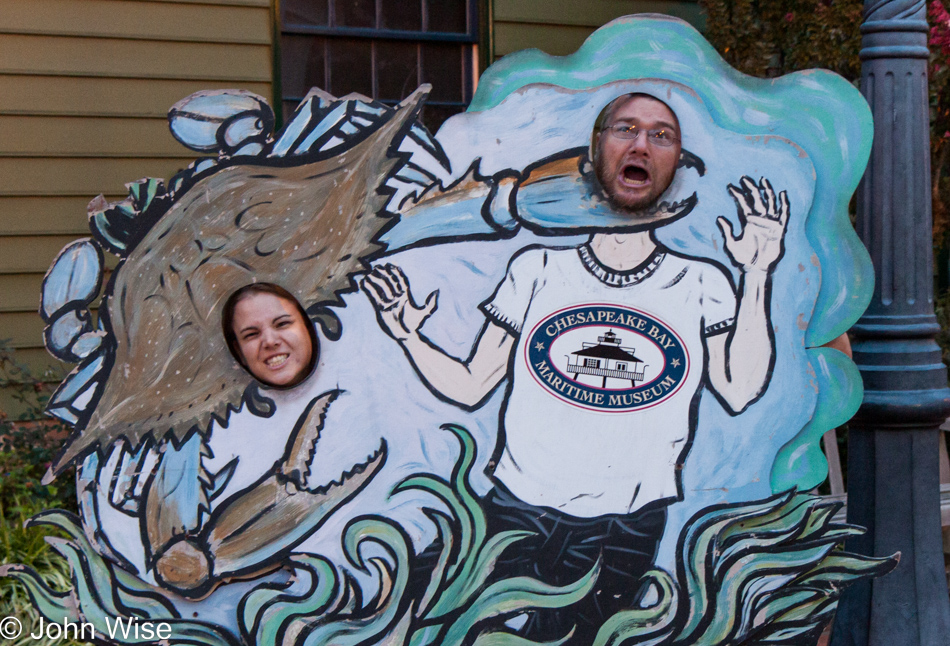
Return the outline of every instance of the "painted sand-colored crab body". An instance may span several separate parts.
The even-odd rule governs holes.
[[[154,195],[135,221],[129,222],[125,248],[116,248],[114,229],[127,204],[107,205],[101,200],[91,204],[91,221],[98,240],[123,258],[103,298],[101,326],[107,331],[102,347],[86,357],[78,376],[93,363],[99,369],[91,382],[96,391],[76,417],[77,433],[52,467],[55,472],[96,447],[106,448],[121,437],[135,447],[149,434],[157,442],[170,433],[180,443],[190,431],[206,432],[213,419],[225,423],[231,411],[240,409],[246,389],[256,382],[230,355],[221,332],[220,312],[224,301],[235,289],[252,282],[274,282],[290,289],[331,338],[340,334],[334,317],[325,307],[342,304],[337,294],[352,288],[351,275],[364,267],[365,260],[384,248],[375,239],[391,221],[383,212],[385,196],[377,190],[378,177],[386,176],[398,160],[390,155],[391,145],[412,124],[420,104],[416,96],[397,109],[366,114],[367,127],[327,150],[301,151],[294,157],[260,154],[253,160],[236,155],[212,164],[195,163],[189,176],[168,194],[151,180]],[[83,241],[81,249],[66,249],[49,273],[44,294],[51,295],[55,284],[77,277],[61,265],[94,256],[94,241]],[[54,398],[51,413],[58,413],[64,392],[75,390],[68,381]],[[350,100],[350,110],[366,104]],[[83,298],[95,295],[95,289],[86,289]]]

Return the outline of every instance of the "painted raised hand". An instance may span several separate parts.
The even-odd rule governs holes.
[[[761,270],[769,273],[783,254],[783,242],[789,214],[789,204],[786,190],[776,195],[769,181],[763,177],[758,184],[750,177],[744,175],[739,182],[740,186],[728,185],[727,189],[735,201],[739,212],[741,230],[738,237],[734,236],[731,225],[725,217],[719,217],[717,222],[723,234],[726,250],[732,261],[744,271]]]
[[[430,293],[421,307],[417,305],[411,296],[408,280],[400,268],[390,264],[377,266],[363,279],[361,286],[375,308],[381,325],[392,337],[399,341],[404,341],[417,332],[426,320],[437,308],[438,290]]]

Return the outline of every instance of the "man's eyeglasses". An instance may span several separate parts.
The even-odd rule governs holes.
[[[670,147],[680,140],[667,129],[653,129],[645,131],[647,142],[661,147]],[[608,131],[614,136],[620,139],[631,140],[637,139],[644,130],[638,126],[634,125],[610,125],[608,126],[603,126],[601,130]]]

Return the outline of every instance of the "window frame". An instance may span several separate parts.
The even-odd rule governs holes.
[[[291,23],[283,24],[282,0],[275,0],[272,7],[274,54],[273,77],[273,104],[278,128],[283,126],[284,102],[299,101],[304,97],[284,96],[282,73],[283,54],[282,40],[285,35],[364,40],[369,42],[388,41],[423,43],[454,43],[471,45],[462,55],[462,102],[427,100],[425,104],[435,107],[462,107],[462,112],[471,102],[481,73],[490,62],[485,50],[491,45],[490,32],[486,24],[491,18],[490,0],[466,0],[466,33],[427,31],[429,0],[419,0],[421,7],[421,31],[415,31]],[[372,96],[376,96],[378,92],[375,45],[371,45],[370,55]],[[324,56],[324,78],[327,92],[332,83],[332,72],[329,57]],[[424,57],[417,55],[417,85],[425,78]],[[335,18],[335,3],[347,0],[327,0],[328,8],[327,22],[332,24]],[[376,24],[381,24],[383,0],[374,0]],[[387,105],[394,105],[397,101],[388,99],[375,99]]]

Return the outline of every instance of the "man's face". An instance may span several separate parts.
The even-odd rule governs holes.
[[[649,97],[636,96],[623,98],[613,108],[605,123],[605,129],[597,134],[596,157],[596,168],[597,176],[612,204],[621,211],[637,211],[651,206],[672,182],[681,152],[680,134],[678,121],[670,109],[660,101]],[[651,142],[647,132],[656,130],[666,130],[675,138],[672,146],[664,147]],[[637,139],[622,139],[606,126],[637,126],[641,132]]]

